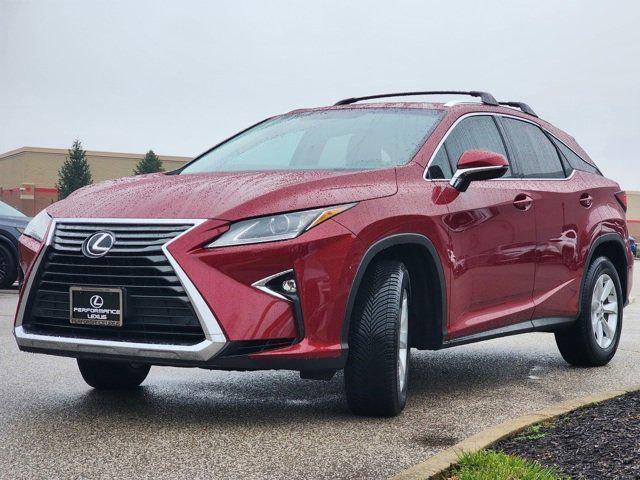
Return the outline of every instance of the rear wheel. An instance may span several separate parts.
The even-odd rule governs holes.
[[[378,262],[372,266],[363,280],[355,305],[349,333],[349,354],[345,371],[345,385],[348,404],[353,413],[361,415],[394,416],[400,413],[406,404],[409,369],[409,311],[411,299],[409,273],[401,262],[387,260]]]
[[[150,365],[140,364],[118,361],[106,361],[82,359],[78,359],[77,361],[80,372],[86,383],[96,389],[103,390],[111,390],[132,389],[138,387],[146,378],[150,370]]]
[[[0,244],[0,288],[8,288],[14,283],[17,278],[17,267],[15,259],[10,250],[4,245]]]
[[[556,342],[562,356],[568,363],[578,366],[601,366],[607,364],[615,355],[621,335],[623,306],[621,285],[616,269],[607,257],[599,257],[590,266],[587,272],[581,300],[581,314],[572,326],[555,334]]]

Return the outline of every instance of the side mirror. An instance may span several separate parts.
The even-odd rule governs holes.
[[[454,175],[450,181],[450,185],[457,190],[461,192],[465,192],[472,181],[485,180],[502,177],[508,170],[509,164],[507,160],[503,155],[489,151],[477,150],[467,150],[461,155],[457,165],[457,169]]]

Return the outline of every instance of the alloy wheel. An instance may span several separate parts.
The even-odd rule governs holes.
[[[402,297],[400,317],[400,325],[398,339],[398,385],[399,391],[403,391],[407,380],[408,345],[409,316],[408,295],[406,288],[403,292]]]
[[[591,304],[591,320],[594,334],[596,341],[600,348],[607,349],[614,341],[616,335],[618,324],[618,301],[617,294],[614,282],[608,274],[604,273],[596,280],[593,290]]]

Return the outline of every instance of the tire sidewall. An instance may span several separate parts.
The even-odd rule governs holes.
[[[617,271],[611,262],[603,257],[599,257],[593,264],[589,271],[582,302],[582,314],[585,325],[585,332],[592,354],[599,360],[605,362],[610,360],[615,354],[620,340],[623,321],[623,305],[624,305],[620,280]],[[618,320],[616,330],[615,338],[611,345],[605,349],[599,346],[596,340],[591,319],[591,305],[594,287],[596,281],[601,275],[606,273],[613,280],[616,291],[618,307]]]
[[[398,415],[403,409],[407,400],[409,372],[412,316],[411,307],[411,294],[409,272],[404,263],[391,259],[384,259],[372,264],[363,280],[357,297],[349,335],[349,350],[344,376],[347,401],[352,412],[360,415],[389,417]],[[403,292],[407,294],[409,321],[407,344],[407,367],[405,371],[405,381],[401,390],[398,375],[402,302]]]
[[[401,324],[400,318],[402,313],[402,300],[404,292],[406,289],[408,299],[409,319],[409,325],[407,343],[407,355],[404,386],[402,390],[398,389],[397,396],[400,408],[403,409],[406,404],[409,380],[410,376],[411,338],[411,310],[412,300],[409,273],[403,264],[401,281],[399,284],[400,292],[399,297],[398,314],[396,330],[396,377],[397,375],[399,361],[399,340]],[[396,385],[399,385],[399,379],[396,378]]]

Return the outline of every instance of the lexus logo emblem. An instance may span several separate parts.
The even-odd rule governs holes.
[[[85,240],[82,246],[82,251],[85,256],[92,258],[98,258],[107,254],[113,247],[115,243],[115,235],[110,232],[105,231],[101,232],[98,232],[92,235]]]
[[[104,303],[104,301],[102,297],[98,295],[93,295],[90,300],[91,307],[98,309],[102,307]]]

